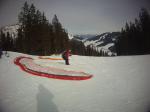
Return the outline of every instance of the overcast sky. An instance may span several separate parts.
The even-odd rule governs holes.
[[[150,0],[0,0],[0,27],[2,26],[9,25],[17,23],[18,19],[18,15],[20,11],[21,7],[23,7],[24,2],[27,1],[29,4],[33,2],[36,7],[36,8],[43,12],[45,12],[47,19],[51,22],[52,19],[55,13],[57,15],[59,20],[67,31],[72,34],[85,34],[83,33],[90,34],[98,34],[106,32],[119,31],[125,25],[126,21],[133,21],[138,15],[141,8],[141,7],[145,7],[146,8],[150,11]]]

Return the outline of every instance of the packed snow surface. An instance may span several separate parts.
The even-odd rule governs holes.
[[[150,55],[133,56],[109,57],[90,57],[73,55],[70,59],[70,66],[64,65],[64,61],[53,61],[52,63],[48,60],[44,60],[39,64],[43,63],[43,65],[49,65],[68,68],[69,69],[80,70],[85,71],[94,75],[91,79],[82,81],[74,81],[53,79],[37,76],[32,75],[23,71],[17,66],[14,63],[14,59],[18,56],[27,56],[36,59],[36,62],[39,63],[37,56],[31,56],[19,53],[9,52],[10,57],[1,56],[3,57],[0,60],[0,112],[148,112],[150,109],[150,88],[149,84],[150,78]],[[60,57],[59,55],[54,57]]]

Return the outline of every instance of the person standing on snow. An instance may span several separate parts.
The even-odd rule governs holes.
[[[69,63],[69,56],[71,56],[70,50],[68,49],[62,53],[62,57],[65,61],[66,66],[67,65],[71,65]]]

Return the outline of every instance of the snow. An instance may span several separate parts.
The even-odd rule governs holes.
[[[23,71],[17,66],[13,63],[14,59],[18,56],[26,56],[34,58],[39,63],[37,56],[31,56],[24,54],[19,53],[9,52],[10,57],[1,56],[3,57],[0,60],[0,112],[148,112],[150,109],[150,93],[149,89],[150,71],[149,67],[150,65],[150,55],[132,56],[110,57],[90,57],[73,55],[70,60],[70,64],[72,64],[68,66],[72,69],[81,69],[94,75],[94,77],[88,80],[80,81],[73,81],[53,79],[47,78],[31,75]],[[49,65],[53,64],[53,66],[57,65],[59,67],[65,66],[67,69],[68,65],[62,65],[64,64],[63,60],[62,62],[54,61],[53,63],[49,63]],[[46,66],[49,61],[43,60],[43,65],[46,61]]]
[[[58,61],[56,62],[58,63],[56,67],[48,66],[45,65],[46,62],[43,61],[43,58],[42,60],[40,59],[41,60],[37,62],[39,63],[35,62],[35,60],[39,60],[39,58],[32,60],[34,59],[22,57],[21,56],[21,60],[19,56],[19,58],[20,59],[19,63],[24,66],[27,70],[32,70],[37,72],[44,73],[59,75],[60,77],[60,75],[67,76],[85,76],[89,75],[87,76],[91,75],[80,71],[68,70],[63,68],[65,67],[57,67],[60,65]],[[50,65],[51,62],[51,65],[55,65],[57,63],[55,62],[54,62],[55,64],[53,64],[53,62],[55,60],[49,60],[48,64],[46,65]],[[15,63],[16,61],[17,60],[19,59],[15,59]],[[62,61],[61,59],[60,63]]]
[[[98,40],[93,40],[95,41],[92,40],[90,41],[85,41],[84,44],[85,46],[92,45],[96,46],[101,43],[102,43],[104,42],[97,43]]]
[[[102,41],[98,42],[97,40],[93,41],[87,41],[83,44],[86,46],[91,45],[95,47],[96,47],[101,44],[105,42]],[[113,44],[115,43],[109,43],[104,46],[98,47],[99,50],[103,49],[107,49],[109,52],[109,49],[108,48],[115,45]]]
[[[7,31],[10,35],[11,36],[13,37],[11,38],[16,38],[17,36],[18,31],[17,30],[19,29],[19,25],[17,24],[13,25],[11,25],[3,27],[1,29],[6,36],[7,36]]]
[[[83,41],[85,46],[86,46],[90,45],[95,47],[99,49],[100,50],[108,51],[111,52],[109,49],[109,47],[114,46],[114,43],[109,43],[105,45],[101,46],[98,46],[104,43],[103,39],[109,34],[106,34],[104,35],[98,39],[96,40],[92,40],[88,41],[90,40],[85,40]]]
[[[74,38],[75,37],[71,34],[68,34],[68,36],[70,40]]]
[[[93,41],[87,41],[83,44],[86,46],[90,45],[91,46],[95,47],[96,48],[100,51],[101,50],[109,53],[107,54],[110,56],[113,54],[117,55],[116,54],[110,51],[109,48],[112,46],[114,46],[114,43],[109,43],[103,46],[97,46],[100,45],[105,42],[96,40],[95,41],[91,40]]]
[[[112,56],[116,55],[116,52],[113,50],[112,49],[116,49],[114,47],[114,43],[116,39],[118,36],[117,34],[113,34],[117,32],[107,32],[96,36],[92,38],[83,39],[82,42],[83,42],[85,46],[90,46],[95,48],[95,49],[100,51],[101,50],[105,52],[110,56],[111,56],[114,55]],[[111,46],[111,49],[108,49],[110,48]]]

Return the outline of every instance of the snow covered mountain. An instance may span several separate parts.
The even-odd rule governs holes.
[[[68,34],[68,36],[70,40],[74,38],[75,37],[71,34]]]
[[[70,66],[65,65],[63,60],[57,61],[59,60],[41,60],[36,56],[28,55],[19,53],[9,52],[9,58],[3,55],[0,61],[0,112],[150,112],[150,85],[149,87],[150,74],[149,76],[150,70],[149,68],[150,64],[150,55],[132,56],[105,57],[96,57],[80,56],[74,55],[70,57]],[[61,80],[48,78],[32,75],[23,71],[17,66],[13,63],[15,58],[21,56],[31,57],[42,66],[50,66],[59,67],[63,69],[63,67],[75,69],[80,69],[93,74],[93,78],[87,80],[81,81],[77,81]],[[56,56],[59,58],[61,56]]]
[[[12,38],[16,38],[17,36],[17,32],[18,34],[17,29],[19,28],[19,24],[14,24],[16,25],[11,25],[2,27],[0,30],[6,35],[7,35],[7,31],[9,33]]]
[[[115,32],[111,32],[113,33],[104,33],[100,35],[98,35],[94,37],[88,38],[84,40],[83,41],[85,45],[86,46],[91,45],[99,48],[100,49],[110,50],[110,51],[114,52],[114,48],[112,47],[114,47],[114,43],[119,35],[121,33]]]
[[[78,35],[74,35],[74,37],[79,39],[82,40],[83,40],[97,36],[94,34],[76,34]]]
[[[110,54],[110,55],[114,54],[112,55],[116,55],[115,46],[115,42],[117,38],[120,34],[119,32],[111,32],[113,33],[107,32],[108,33],[104,33],[99,35],[89,35],[91,36],[87,35],[88,36],[84,35],[77,35],[73,38],[79,41],[82,41],[86,47],[87,46],[95,47],[96,49],[104,51]]]

